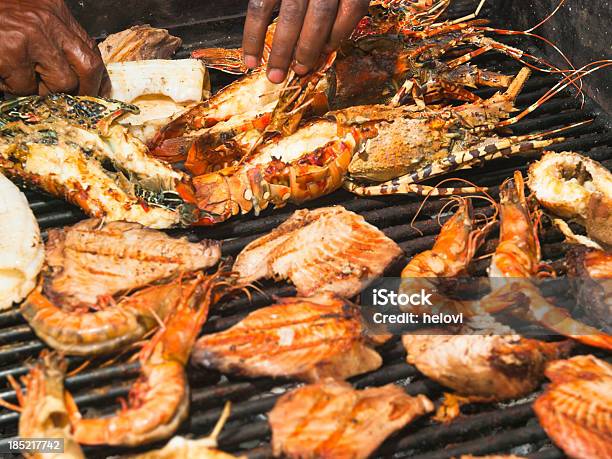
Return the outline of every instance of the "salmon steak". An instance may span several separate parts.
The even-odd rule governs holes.
[[[534,402],[534,411],[547,434],[569,457],[579,459],[612,459],[612,365],[591,355],[580,355],[567,360],[561,360],[550,363],[546,370],[546,376],[552,381],[545,392]]]
[[[89,306],[96,305],[100,297],[109,297],[136,289],[180,274],[207,268],[216,265],[221,256],[220,243],[209,240],[193,243],[184,238],[173,238],[160,231],[148,229],[137,223],[111,222],[104,224],[99,219],[88,219],[66,228],[49,230],[48,241],[45,248],[48,268],[45,275],[44,294],[55,303],[66,307]]]
[[[246,283],[265,278],[288,279],[296,286],[299,295],[306,296],[329,291],[347,299],[355,296],[376,278],[382,275],[387,267],[403,253],[400,247],[375,227],[366,222],[363,217],[347,210],[340,205],[312,210],[298,210],[286,221],[270,233],[248,244],[238,256],[233,268]]]
[[[342,379],[377,369],[382,365],[382,357],[371,347],[386,340],[387,336],[367,337],[359,308],[329,293],[317,297],[307,298],[285,298],[278,300],[276,304],[255,311],[237,324],[225,331],[204,336],[199,339],[192,354],[192,362],[197,365],[218,370],[225,373],[234,373],[254,377],[264,376],[277,377],[288,377],[308,381],[317,381],[327,377]]]
[[[412,397],[405,393],[401,387],[391,384],[381,387],[355,390],[347,383],[329,380],[320,383],[301,387],[281,396],[268,416],[272,432],[272,446],[274,455],[292,458],[300,458],[353,459],[366,458],[375,451],[386,438],[417,418],[432,411],[435,405],[424,395]]]

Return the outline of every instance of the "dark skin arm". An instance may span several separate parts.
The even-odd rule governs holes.
[[[105,67],[96,44],[74,18],[62,0],[0,0],[0,91],[18,95],[46,94],[50,92],[63,92],[82,95],[98,95],[102,86],[108,84]]]
[[[280,10],[267,70],[268,79],[276,84],[284,80],[290,67],[299,75],[303,75],[312,69],[321,54],[336,50],[341,41],[349,36],[359,21],[367,12],[369,0],[250,0],[248,10],[243,39],[244,64],[251,69],[259,64],[263,51],[265,35],[275,7],[280,3]]]

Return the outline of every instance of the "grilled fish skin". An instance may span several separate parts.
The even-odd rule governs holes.
[[[522,397],[536,389],[543,378],[545,365],[549,361],[567,356],[572,346],[570,341],[551,343],[526,338],[501,330],[487,333],[486,329],[467,334],[457,334],[451,335],[437,334],[427,335],[423,334],[403,335],[402,341],[407,353],[407,361],[428,377],[439,383],[456,391],[459,395],[471,397],[476,400],[499,401]]]
[[[28,97],[0,104],[0,170],[9,176],[17,178],[79,206],[90,216],[112,220],[134,221],[150,227],[163,228],[188,224],[197,219],[192,206],[183,202],[175,188],[187,177],[182,172],[176,171],[162,162],[148,156],[146,146],[115,122],[124,114],[137,111],[136,107],[111,100],[87,97],[76,97],[55,94],[44,97]]]
[[[282,298],[274,305],[257,310],[226,331],[203,336],[198,340],[192,354],[192,363],[209,368],[214,368],[227,373],[237,373],[248,376],[290,377],[307,381],[318,381],[327,377],[343,379],[380,368],[382,361],[381,357],[371,346],[375,340],[378,345],[385,337],[367,338],[359,310],[356,306],[330,294],[309,298]]]
[[[346,383],[328,380],[322,383],[301,387],[283,395],[269,414],[269,420],[272,430],[272,445],[274,455],[295,458],[357,459],[368,457],[390,435],[415,419],[433,410],[433,403],[425,395],[409,396],[399,387],[392,384],[381,387],[356,390]]]
[[[13,303],[21,301],[36,286],[36,279],[43,265],[44,259],[44,250],[39,228],[36,220],[26,198],[12,182],[0,174],[0,311],[11,307]]]
[[[311,210],[298,210],[285,222],[270,233],[248,244],[238,256],[233,269],[240,274],[243,282],[248,283],[259,279],[272,277],[291,280],[301,296],[309,296],[316,293],[330,292],[349,299],[356,295],[374,279],[380,276],[391,263],[402,254],[401,248],[379,230],[365,221],[363,217],[346,210],[341,205]]]
[[[577,459],[612,459],[612,365],[591,355],[583,355],[550,363],[546,370],[546,375],[552,382],[547,388],[546,392],[535,401],[534,410],[542,426],[548,435],[569,457]]]
[[[85,305],[96,305],[100,296],[111,296],[137,288],[185,272],[208,268],[215,265],[220,259],[220,245],[217,241],[206,240],[196,243],[189,242],[186,238],[173,238],[162,232],[145,228],[137,223],[119,222],[111,222],[104,224],[99,219],[88,219],[63,229],[50,229],[46,246],[48,270],[45,277],[44,290],[45,295],[57,304],[70,307]]]
[[[612,331],[612,254],[604,251],[590,248],[578,244],[567,252],[565,262],[571,286],[578,302],[586,316],[585,321],[596,327]]]

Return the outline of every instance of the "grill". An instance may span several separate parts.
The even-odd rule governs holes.
[[[535,394],[527,398],[509,403],[471,405],[464,408],[465,415],[448,425],[442,425],[423,419],[411,424],[388,439],[377,452],[377,456],[440,459],[469,454],[513,453],[535,459],[563,458],[563,453],[552,445],[535,418],[531,406]],[[228,452],[246,454],[251,458],[271,457],[269,442],[270,432],[265,416],[281,394],[298,385],[288,380],[241,378],[190,368],[191,415],[177,433],[198,436],[207,435],[219,417],[225,401],[231,400],[233,404],[231,416],[220,437],[220,447]],[[364,216],[366,220],[380,228],[404,249],[406,257],[390,268],[389,275],[395,275],[412,255],[431,247],[439,228],[435,217],[446,201],[429,199],[412,226],[410,221],[421,204],[422,199],[409,196],[393,196],[381,198],[356,198],[343,190],[306,205],[310,207],[339,204]],[[612,169],[612,133],[608,128],[610,118],[588,99],[582,108],[580,99],[566,91],[512,128],[516,135],[560,127],[583,120],[594,119],[592,123],[565,132],[568,140],[550,149],[557,151],[574,150],[585,154]],[[138,363],[129,362],[126,358],[105,366],[94,364],[68,379],[66,385],[86,415],[107,415],[120,407],[117,398],[126,396],[131,384],[138,373]],[[0,314],[0,397],[15,403],[15,395],[4,382],[7,375],[20,376],[28,371],[24,362],[36,356],[44,347],[18,313],[14,310]],[[421,393],[439,402],[444,389],[424,376],[405,362],[405,353],[397,337],[379,349],[384,361],[380,370],[350,379],[356,388],[396,383],[412,395]],[[178,235],[186,235],[191,239],[211,238],[223,240],[223,256],[234,256],[249,242],[274,228],[292,214],[296,207],[289,206],[277,211],[267,211],[257,218],[245,216],[215,227],[172,231]],[[170,31],[183,37],[186,43],[181,56],[198,46],[236,45],[243,17],[231,15],[215,20],[187,20]],[[202,333],[210,333],[228,328],[253,310],[271,303],[270,296],[291,296],[296,291],[288,284],[263,283],[262,293],[254,291],[251,302],[243,296],[217,304]],[[44,234],[48,228],[71,224],[85,217],[80,210],[54,198],[33,191],[25,191]],[[495,161],[474,170],[462,172],[456,175],[489,187],[492,195],[497,196],[499,184],[515,170],[526,171],[527,159],[522,157]],[[561,259],[566,248],[559,233],[548,227],[541,236],[544,258],[558,269],[563,270]],[[555,77],[535,73],[516,102],[519,107],[527,107],[556,82]],[[1,445],[17,434],[18,413],[1,410],[0,416]],[[519,66],[495,55],[479,60],[488,68],[515,73]],[[124,453],[126,448],[85,448],[87,456],[95,458]],[[226,75],[213,74],[213,82],[217,87],[230,81]],[[213,31],[208,40],[202,43],[200,32],[203,23]],[[475,274],[483,275],[488,262],[482,259],[474,265]],[[458,17],[471,11],[460,2],[451,14]],[[522,40],[521,46],[534,54],[542,54],[538,49]],[[576,352],[601,354],[591,349],[579,346]],[[492,238],[483,249],[490,252],[496,242]],[[492,90],[478,90],[480,96],[491,96]],[[74,367],[83,362],[80,358],[69,358]],[[162,446],[154,443],[146,448]]]

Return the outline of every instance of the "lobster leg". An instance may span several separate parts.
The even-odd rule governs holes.
[[[432,163],[424,168],[406,175],[379,184],[368,186],[362,186],[350,180],[345,180],[343,187],[349,192],[363,196],[371,196],[391,194],[404,194],[413,193],[421,195],[431,195],[466,194],[480,192],[485,188],[474,187],[454,188],[437,188],[418,184],[418,182],[462,169],[470,168],[484,160],[488,160],[505,157],[545,148],[553,144],[565,140],[561,137],[544,140],[527,140],[534,136],[524,136],[520,137],[512,137],[500,139],[494,143],[465,151],[454,152],[439,160]]]

